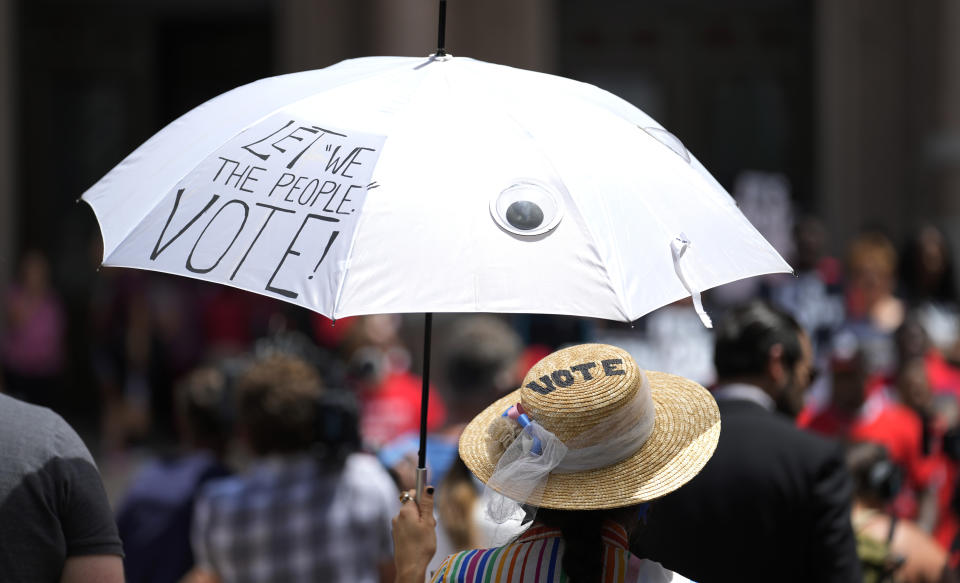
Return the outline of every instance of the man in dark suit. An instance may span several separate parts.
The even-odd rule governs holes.
[[[798,413],[811,376],[810,340],[792,317],[764,303],[754,302],[732,309],[716,328],[715,360],[719,381],[714,393],[720,409],[722,429],[715,454],[700,474],[679,490],[652,504],[646,525],[638,528],[630,547],[635,554],[661,562],[666,567],[699,582],[861,582],[860,567],[850,520],[852,485],[845,468],[840,445],[795,428],[792,418]]]

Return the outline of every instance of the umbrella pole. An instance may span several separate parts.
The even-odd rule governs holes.
[[[420,442],[418,454],[418,464],[416,472],[416,501],[420,502],[426,483],[426,450],[427,422],[429,395],[429,381],[432,323],[433,313],[426,313],[424,320],[424,335],[421,406],[420,421]],[[446,3],[442,2],[441,7]]]
[[[438,35],[438,45],[436,56],[442,57],[446,55],[445,46],[445,30],[446,12],[447,0],[439,0],[439,12]]]

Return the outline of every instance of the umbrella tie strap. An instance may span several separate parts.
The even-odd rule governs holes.
[[[681,260],[690,249],[691,243],[684,233],[680,233],[680,235],[671,241],[671,247],[674,269],[681,283],[691,296],[695,310],[701,321],[706,328],[712,328],[712,323],[711,319],[703,307],[701,293],[699,286],[690,284],[690,279],[684,270]]]

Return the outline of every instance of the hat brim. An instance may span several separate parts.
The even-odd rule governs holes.
[[[654,429],[642,447],[624,460],[602,468],[574,473],[551,473],[542,491],[523,502],[546,508],[581,510],[623,507],[649,501],[663,496],[685,484],[703,468],[715,450],[721,427],[719,410],[713,396],[701,385],[685,378],[661,372],[646,371],[655,407]],[[499,457],[491,458],[486,445],[489,425],[510,406],[520,401],[521,388],[496,401],[473,419],[462,433],[459,444],[460,456],[471,471],[485,484],[495,470]],[[511,497],[508,489],[500,494]]]

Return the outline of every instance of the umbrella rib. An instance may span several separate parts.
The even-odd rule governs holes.
[[[351,265],[353,256],[353,252],[357,237],[356,234],[360,229],[360,221],[358,221],[354,235],[351,240],[345,260],[343,274],[338,283],[337,292],[335,297],[333,309],[331,313],[331,319],[336,320],[345,284]],[[364,216],[362,212],[360,218],[362,220]]]
[[[337,318],[347,278],[352,264],[357,237],[357,233],[363,232],[361,228],[363,224],[367,219],[367,213],[361,213],[358,221],[346,255],[343,274],[338,283],[337,291],[331,316],[333,320]],[[426,74],[421,74],[415,87],[411,90],[406,104],[395,112],[393,123],[396,124],[398,120],[402,119],[403,115],[408,112],[414,102],[413,98],[420,90],[426,78]],[[431,56],[424,65],[431,63],[434,59]],[[390,140],[388,135],[383,146]],[[422,64],[415,68],[420,69],[424,64]]]

